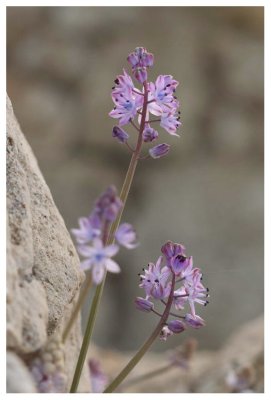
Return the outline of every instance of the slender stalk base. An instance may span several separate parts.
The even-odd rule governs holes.
[[[115,390],[131,371],[138,363],[142,358],[147,351],[151,346],[160,333],[168,318],[170,310],[173,300],[174,289],[175,283],[175,276],[173,274],[171,291],[169,296],[168,301],[161,319],[156,327],[150,336],[134,356],[128,363],[125,367],[113,381],[105,390],[104,393],[111,393]]]
[[[73,310],[71,317],[66,326],[63,332],[62,337],[62,341],[64,344],[66,340],[75,321],[84,302],[86,298],[92,283],[91,275],[89,275],[84,283],[84,285],[81,292],[80,293],[79,298]]]

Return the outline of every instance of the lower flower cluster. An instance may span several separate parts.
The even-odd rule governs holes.
[[[183,332],[189,326],[196,329],[200,328],[205,325],[205,322],[200,316],[196,314],[195,303],[206,305],[209,303],[207,299],[209,296],[209,289],[204,287],[202,283],[202,271],[198,268],[194,267],[192,256],[186,256],[185,252],[185,248],[182,244],[174,243],[169,241],[161,247],[162,256],[159,257],[156,264],[150,263],[140,276],[140,282],[139,287],[145,290],[146,297],[137,297],[135,301],[137,309],[146,312],[153,312],[163,318],[164,316],[155,309],[153,301],[158,300],[166,307],[169,303],[171,307],[161,330],[160,337],[161,340],[166,340],[169,336]],[[189,312],[185,312],[183,315],[172,312],[172,308],[179,310],[185,310],[187,304],[190,308]],[[176,317],[170,320],[169,317]]]
[[[111,258],[118,253],[120,245],[129,249],[137,248],[136,238],[136,234],[131,224],[126,223],[122,223],[115,232],[114,237],[110,238],[110,226],[116,219],[123,205],[118,195],[115,187],[111,185],[101,195],[96,201],[92,213],[87,217],[83,217],[79,218],[79,229],[73,229],[71,230],[77,242],[77,249],[80,255],[85,258],[81,262],[81,270],[91,270],[93,283],[97,285],[101,283],[106,271],[114,273],[120,272],[120,266]],[[112,244],[116,240],[117,244]]]

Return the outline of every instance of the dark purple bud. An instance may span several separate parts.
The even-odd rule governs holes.
[[[157,139],[158,137],[158,132],[154,129],[150,127],[148,127],[144,129],[143,134],[143,138],[144,142],[151,142]]]
[[[170,262],[172,258],[179,254],[184,254],[185,248],[182,244],[174,243],[172,241],[168,241],[162,246],[161,251],[164,256],[169,263],[170,266],[171,264]]]
[[[157,159],[155,158],[160,158],[168,154],[170,147],[171,146],[165,143],[164,143],[154,146],[153,148],[149,149],[149,153],[152,158]]]
[[[178,320],[173,320],[168,323],[168,328],[174,333],[179,333],[183,332],[186,328],[185,324],[182,321]]]
[[[173,270],[176,275],[180,274],[189,264],[190,260],[191,259],[187,257],[183,254],[178,254],[178,255],[171,259],[171,266]]]
[[[146,299],[145,299],[141,297],[137,297],[135,300],[136,308],[141,311],[148,312],[152,311],[154,304]]]
[[[116,138],[120,143],[125,143],[129,139],[129,135],[121,128],[117,126],[114,126],[112,132],[112,136]]]
[[[195,329],[198,329],[204,326],[205,326],[205,322],[200,316],[196,315],[194,316],[190,314],[186,314],[185,316],[185,320],[186,324]]]

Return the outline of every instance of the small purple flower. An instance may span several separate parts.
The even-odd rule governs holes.
[[[111,222],[115,220],[119,212],[123,205],[120,199],[117,195],[117,191],[114,185],[110,185],[105,191],[98,199],[95,204],[95,214],[97,214],[101,220],[103,220]]]
[[[149,97],[149,101],[154,100],[156,101],[149,104],[148,110],[155,115],[160,115],[164,112],[177,111],[175,110],[179,107],[179,103],[174,95],[175,90],[179,83],[178,81],[174,80],[171,75],[160,75],[156,80],[155,84],[151,82],[149,85],[149,89],[150,93]],[[158,108],[157,110],[157,105],[160,106],[160,112],[161,113],[157,114]]]
[[[185,248],[182,244],[174,243],[172,241],[168,241],[162,246],[161,251],[164,256],[165,256],[167,263],[168,266],[171,266],[171,259],[176,256],[180,254],[184,254]]]
[[[157,139],[158,137],[158,132],[154,129],[149,126],[146,126],[143,132],[143,138],[144,142],[151,142]]]
[[[156,264],[150,263],[148,265],[148,269],[144,269],[145,275],[140,275],[141,281],[139,286],[145,290],[147,298],[153,297],[156,299],[162,299],[167,298],[170,292],[171,282],[168,282],[168,279],[171,274],[170,268],[166,267],[161,268],[162,257],[159,257]]]
[[[168,328],[174,333],[179,333],[183,332],[186,328],[185,324],[182,321],[178,320],[173,320],[168,323]]]
[[[99,236],[101,232],[98,228],[100,222],[97,216],[95,215],[91,215],[87,218],[88,217],[83,217],[79,218],[78,222],[79,224],[79,229],[71,229],[71,231],[75,237],[78,244],[84,244],[90,241]]]
[[[178,114],[176,116],[175,111],[174,109],[172,113],[172,110],[171,112],[163,113],[161,116],[161,120],[160,125],[170,134],[175,136],[179,136],[176,132],[178,128],[181,124],[179,120],[180,118]]]
[[[78,252],[83,256],[87,258],[81,262],[81,269],[84,270],[91,269],[93,282],[97,285],[101,283],[106,270],[113,273],[117,273],[120,272],[120,267],[116,262],[111,259],[112,256],[116,255],[119,249],[117,245],[113,244],[105,247],[100,239],[97,238],[93,240],[93,246],[88,246],[84,245],[78,246]]]
[[[93,394],[94,393],[102,393],[108,383],[108,379],[101,369],[101,367],[99,361],[93,359],[89,359],[88,361],[88,365],[90,374],[91,386]]]
[[[184,284],[184,288],[187,295],[187,299],[189,303],[192,315],[194,316],[196,315],[195,311],[195,307],[194,303],[198,303],[205,306],[209,303],[206,299],[206,297],[209,297],[208,290],[202,285],[201,280],[202,275],[199,268],[194,268],[193,272],[189,278],[190,279],[185,280]]]
[[[143,97],[131,91],[124,92],[112,92],[112,98],[115,104],[114,109],[108,114],[113,118],[119,119],[119,125],[121,126],[126,125],[129,121],[133,119],[137,113],[137,110],[141,108],[143,103]]]
[[[120,143],[126,143],[129,138],[129,135],[121,128],[117,126],[114,126],[112,132],[112,136],[116,138]]]
[[[115,237],[119,244],[129,249],[132,249],[138,246],[138,243],[135,243],[136,239],[136,233],[134,229],[131,224],[127,223],[124,223],[120,225],[115,234]]]
[[[169,338],[168,337],[172,336],[173,334],[173,332],[167,327],[169,326],[164,326],[161,331],[159,337],[160,340],[165,341]]]
[[[137,297],[135,300],[136,308],[141,311],[148,312],[152,311],[154,304],[148,300],[141,297]]]
[[[125,69],[123,69],[123,75],[118,75],[114,82],[116,86],[113,87],[113,94],[129,92],[129,93],[134,89],[134,85],[131,77],[126,73]]]
[[[164,143],[154,146],[153,148],[149,149],[149,153],[152,158],[157,159],[155,158],[160,158],[168,154],[170,147],[171,146],[165,143]]]
[[[186,314],[185,316],[185,320],[186,324],[193,328],[198,329],[204,326],[205,326],[205,322],[200,316],[196,315]]]

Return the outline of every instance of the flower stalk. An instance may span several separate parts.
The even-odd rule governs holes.
[[[148,97],[147,83],[143,82],[144,90],[144,100],[142,113],[142,117],[140,125],[137,144],[132,156],[126,175],[120,195],[120,199],[123,205],[115,221],[111,224],[105,245],[109,245],[114,243],[114,235],[119,226],[126,203],[133,179],[139,158],[143,141],[143,133],[145,125],[147,109]],[[86,356],[93,330],[99,305],[100,303],[106,278],[106,272],[105,274],[102,283],[97,286],[91,306],[88,318],[87,325],[82,344],[74,375],[70,391],[70,393],[75,393],[77,390]]]
[[[173,274],[171,286],[171,290],[168,299],[167,304],[160,320],[158,324],[150,336],[145,342],[134,356],[119,374],[105,390],[104,393],[111,393],[115,391],[115,390],[139,362],[151,346],[156,339],[160,334],[163,327],[168,319],[173,300],[174,296],[175,278],[175,274]]]

